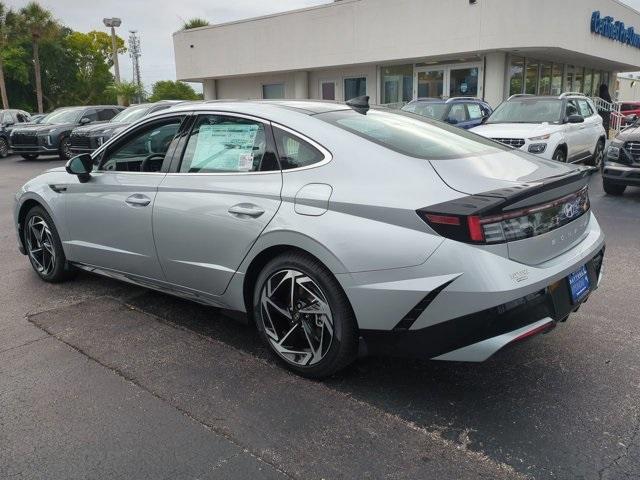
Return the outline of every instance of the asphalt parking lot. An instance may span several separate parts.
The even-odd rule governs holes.
[[[43,284],[16,248],[12,219],[13,194],[22,183],[46,168],[62,165],[57,159],[28,162],[13,156],[0,160],[0,274],[0,478],[171,478],[452,479],[480,478],[623,479],[640,478],[640,268],[640,189],[629,189],[621,199],[603,195],[599,177],[593,176],[590,201],[607,236],[604,284],[577,313],[551,333],[510,348],[480,365],[368,358],[361,361],[324,383],[303,380],[276,367],[251,328],[227,318],[223,312],[88,274],[64,285]]]

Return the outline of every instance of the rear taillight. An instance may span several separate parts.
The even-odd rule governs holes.
[[[578,218],[588,211],[590,207],[587,186],[579,191],[554,200],[550,202],[512,211],[503,211],[497,214],[484,214],[480,212],[472,215],[466,214],[457,215],[451,213],[452,208],[446,208],[447,214],[426,208],[417,211],[418,215],[430,225],[440,235],[459,241],[470,243],[489,244],[503,243],[532,237],[543,234],[565,225]]]

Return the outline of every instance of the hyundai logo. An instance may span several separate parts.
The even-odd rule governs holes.
[[[563,213],[565,217],[565,218],[570,219],[578,215],[580,211],[578,201],[573,201],[575,202],[571,202],[564,204],[563,209]]]

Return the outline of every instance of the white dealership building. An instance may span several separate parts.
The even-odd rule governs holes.
[[[374,104],[400,103],[418,97],[476,96],[495,106],[512,93],[555,95],[565,91],[577,91],[592,95],[601,83],[610,84],[612,95],[617,73],[640,70],[640,13],[616,0],[342,0],[314,7],[178,32],[173,37],[178,80],[202,82],[205,99],[319,99],[343,101],[366,93]]]

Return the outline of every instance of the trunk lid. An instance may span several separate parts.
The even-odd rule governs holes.
[[[527,238],[506,241],[506,253],[510,259],[529,265],[537,265],[556,257],[572,248],[586,236],[589,222],[589,214],[577,210],[585,198],[575,195],[586,187],[591,169],[587,167],[577,167],[513,151],[456,159],[430,161],[434,169],[445,183],[451,188],[467,195],[456,202],[458,208],[467,209],[466,214],[478,214],[484,217],[525,212],[516,221],[537,233]],[[544,210],[536,211],[544,206]]]

